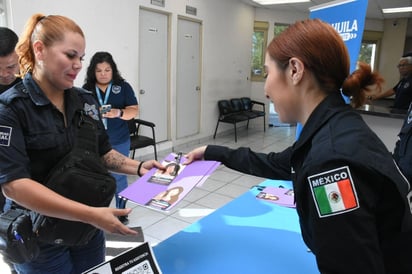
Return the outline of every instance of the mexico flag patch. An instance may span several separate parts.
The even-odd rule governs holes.
[[[343,167],[310,176],[308,179],[313,198],[320,218],[326,217],[343,213],[357,209],[359,206],[357,194],[351,176],[350,171],[348,166]]]

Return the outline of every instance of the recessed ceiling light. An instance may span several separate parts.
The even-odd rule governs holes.
[[[267,5],[284,4],[290,4],[297,3],[310,2],[310,0],[252,0],[255,2],[262,5]]]
[[[412,7],[400,7],[398,8],[392,8],[382,9],[382,12],[385,13],[397,13],[408,12],[412,12]]]

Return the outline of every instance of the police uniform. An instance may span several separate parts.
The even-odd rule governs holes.
[[[42,183],[53,166],[71,150],[76,135],[75,113],[82,110],[91,117],[96,124],[98,132],[98,151],[100,155],[104,155],[112,149],[99,114],[97,102],[91,93],[85,90],[77,88],[71,88],[64,91],[66,121],[63,115],[48,99],[33,79],[29,72],[24,78],[22,82],[0,95],[0,184],[23,178],[29,178]],[[79,258],[75,253],[71,258],[71,253],[67,251],[70,247],[61,246],[39,243],[40,249],[39,257],[32,262],[15,265],[20,271],[31,272],[40,267],[47,273],[59,265],[63,274],[73,271],[71,261],[82,264],[86,261],[88,265],[95,265],[104,260],[104,233],[99,229],[93,238],[86,245],[75,248],[72,252],[82,254]]]
[[[407,115],[404,121],[400,131],[398,135],[398,140],[397,140],[393,155],[401,170],[408,180],[412,183],[412,123],[412,108],[410,107],[407,113]]]
[[[31,178],[37,181],[42,182],[50,169],[65,155],[70,151],[73,145],[75,129],[74,118],[76,111],[81,108],[96,121],[99,132],[99,154],[103,155],[112,149],[100,119],[96,101],[90,92],[77,88],[72,88],[65,91],[65,106],[67,126],[65,124],[64,116],[48,99],[33,80],[31,74],[26,74],[22,84],[18,84],[4,93],[0,95],[0,139],[0,184],[22,178]]]
[[[379,139],[367,126],[358,113],[345,103],[339,93],[328,96],[324,101],[320,103],[311,115],[294,145],[279,153],[256,153],[247,148],[231,149],[219,146],[208,146],[204,155],[205,159],[220,161],[228,167],[249,174],[273,179],[292,180],[303,239],[316,256],[318,267],[321,273],[412,273],[412,261],[410,257],[412,253],[412,218],[407,196],[410,192],[409,183],[399,171],[390,153]]]
[[[17,77],[11,84],[7,85],[1,85],[0,83],[0,94],[2,93],[16,84],[20,82],[21,82],[21,78]]]
[[[0,83],[0,94],[7,90],[16,84],[20,82],[21,82],[21,78],[17,77],[11,84],[7,85],[1,85]],[[1,190],[0,192],[0,212],[2,212],[4,208],[6,203],[6,199]]]
[[[395,95],[394,108],[399,109],[407,110],[409,106],[412,101],[412,74],[407,77],[403,79],[400,80],[393,89],[395,91]]]

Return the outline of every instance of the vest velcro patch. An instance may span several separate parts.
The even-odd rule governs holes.
[[[12,128],[7,126],[0,126],[0,145],[3,146],[10,146],[10,142],[12,130]]]
[[[344,213],[359,208],[359,204],[357,194],[352,180],[350,171],[348,166],[343,166],[345,167],[338,168],[310,176],[308,178],[309,183],[315,205],[316,205],[319,217],[326,217]]]

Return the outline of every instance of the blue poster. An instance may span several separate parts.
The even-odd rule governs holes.
[[[310,18],[312,19],[317,18],[332,25],[341,36],[347,47],[350,57],[350,72],[353,72],[356,68],[363,35],[366,12],[368,4],[368,0],[338,0],[315,6],[310,8]],[[296,133],[296,138],[297,140],[302,129],[301,124],[297,124]],[[349,99],[344,96],[345,100],[349,103]]]
[[[361,45],[364,28],[365,19],[368,2],[368,0],[341,0],[337,1],[334,1],[310,8],[310,18],[318,18],[332,25],[341,36],[347,46],[350,56],[351,72],[355,71]]]

